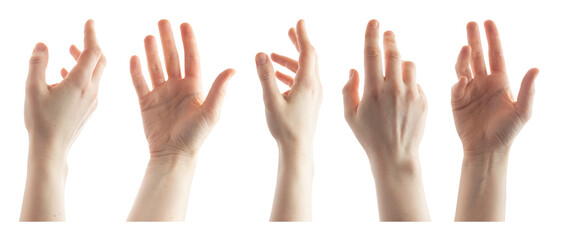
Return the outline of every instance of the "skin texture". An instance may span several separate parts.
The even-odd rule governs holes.
[[[384,75],[382,66],[381,51],[379,47],[379,23],[375,20],[371,20],[367,26],[365,37],[365,83],[363,96],[360,100],[359,93],[359,74],[355,69],[350,70],[350,79],[342,90],[344,99],[345,117],[356,137],[368,155],[376,185],[380,219],[384,221],[430,221],[421,178],[418,156],[418,150],[423,134],[427,109],[426,98],[420,86],[416,84],[415,76],[416,72],[414,63],[401,60],[397,47],[394,33],[388,31],[384,33],[383,40],[385,64]]]
[[[313,171],[312,148],[320,104],[322,99],[322,91],[318,71],[318,63],[316,53],[307,36],[304,21],[300,20],[295,28],[289,29],[289,36],[299,53],[298,61],[275,53],[271,53],[271,59],[264,53],[257,53],[256,58],[257,70],[262,86],[266,117],[270,132],[277,142],[279,149],[279,161],[277,183],[273,204],[270,221],[311,221],[311,198]],[[296,74],[294,78],[290,76],[274,71],[271,60],[289,69]],[[276,78],[290,87],[289,91],[281,94],[276,82]]]
[[[222,102],[226,93],[227,83],[234,73],[233,69],[228,69],[219,74],[205,99],[202,94],[200,64],[194,33],[190,25],[184,22],[180,27],[185,59],[185,75],[182,77],[178,54],[176,48],[170,23],[166,20],[161,20],[158,24],[163,48],[168,80],[165,79],[158,55],[156,40],[154,36],[147,36],[144,42],[150,76],[152,83],[152,90],[149,89],[143,76],[139,59],[136,55],[131,58],[130,65],[130,70],[134,86],[138,95],[145,133],[150,148],[150,158],[145,176],[133,207],[128,218],[129,221],[180,221],[184,220],[198,150],[219,118]]]
[[[530,69],[523,78],[517,99],[513,98],[508,81],[503,53],[497,28],[493,22],[489,20],[484,23],[488,43],[489,73],[486,68],[477,24],[473,22],[468,23],[467,27],[468,45],[461,49],[456,66],[458,81],[452,88],[452,109],[457,131],[463,145],[464,155],[458,199],[456,217],[456,221],[505,221],[505,192],[507,165],[509,150],[515,138],[531,116],[534,92],[534,82],[538,72],[537,68]]]
[[[93,21],[89,20],[85,26],[84,49],[82,53],[74,44],[70,49],[71,55],[77,60],[77,64],[70,72],[65,69],[60,70],[63,80],[59,83],[47,85],[45,75],[48,59],[48,50],[45,44],[37,43],[30,60],[29,72],[26,87],[26,94],[24,112],[25,123],[29,136],[29,145],[27,179],[20,221],[65,221],[64,196],[64,190],[67,173],[67,165],[66,156],[70,147],[79,134],[82,127],[97,106],[97,96],[99,84],[106,61],[96,40]]]

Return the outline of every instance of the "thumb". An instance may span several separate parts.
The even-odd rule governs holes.
[[[520,114],[523,118],[527,120],[531,117],[534,94],[535,93],[534,82],[539,72],[538,68],[531,68],[526,74],[523,79],[521,84],[520,89],[517,100],[517,108]]]
[[[261,52],[257,54],[255,59],[258,75],[260,79],[262,87],[264,102],[266,106],[270,106],[272,104],[279,102],[281,95],[276,82],[274,70],[271,62],[266,54]]]
[[[344,110],[345,118],[349,120],[354,116],[355,116],[357,108],[360,102],[360,99],[358,91],[359,85],[359,77],[358,72],[353,68],[350,72],[350,77],[348,81],[342,90],[344,101]]]
[[[214,114],[214,116],[218,116],[220,114],[220,110],[224,97],[226,94],[227,83],[230,78],[234,75],[235,71],[232,69],[227,69],[222,72],[218,75],[211,88],[203,104],[203,108],[208,111]]]
[[[30,88],[41,89],[43,86],[46,90],[46,81],[45,76],[48,60],[48,50],[46,45],[42,43],[38,43],[35,47],[29,62],[29,69],[27,81],[27,87]]]

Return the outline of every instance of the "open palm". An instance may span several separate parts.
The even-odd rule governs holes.
[[[185,23],[181,25],[181,31],[185,57],[185,77],[182,78],[178,55],[175,45],[170,23],[162,19],[159,23],[160,35],[163,47],[168,80],[165,80],[158,54],[155,36],[149,36],[145,37],[145,47],[153,89],[150,91],[142,74],[139,58],[134,55],[131,59],[131,74],[139,99],[145,132],[149,145],[151,156],[184,155],[194,156],[199,148],[219,118],[221,105],[226,91],[226,84],[235,71],[231,69],[224,70],[216,79],[206,99],[203,99],[201,85],[199,59],[194,34],[189,24]]]
[[[492,21],[485,21],[485,28],[489,49],[490,75],[487,72],[477,24],[472,22],[467,25],[467,29],[469,46],[462,47],[456,66],[456,71],[459,79],[452,89],[452,107],[457,131],[462,141],[465,152],[479,153],[489,151],[508,150],[513,140],[531,116],[534,91],[534,80],[538,73],[538,69],[530,69],[523,79],[517,100],[515,100],[511,92],[507,76],[498,30]]]

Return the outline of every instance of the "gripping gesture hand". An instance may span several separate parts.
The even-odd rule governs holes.
[[[293,27],[289,31],[289,37],[299,53],[299,61],[273,53],[270,58],[275,62],[286,67],[296,74],[294,78],[279,72],[275,72],[272,64],[267,55],[259,52],[256,57],[257,71],[261,82],[268,126],[271,133],[278,143],[279,151],[279,163],[277,184],[270,221],[310,221],[312,217],[311,204],[312,180],[313,175],[312,148],[317,119],[322,97],[322,91],[318,71],[318,63],[315,50],[309,40],[305,27],[304,21],[300,20],[297,24],[296,31]],[[289,91],[281,94],[277,86],[276,78],[290,87]]]
[[[73,44],[70,49],[71,54],[78,63],[69,71],[63,68],[61,72],[63,80],[57,84],[47,85],[45,73],[47,67],[48,57],[48,51],[46,45],[42,43],[37,44],[30,60],[29,72],[27,80],[24,113],[25,124],[29,135],[29,148],[27,180],[20,218],[21,221],[65,221],[64,193],[67,171],[66,155],[71,145],[79,134],[82,127],[97,106],[97,96],[100,79],[106,64],[106,61],[96,40],[93,20],[88,20],[85,25],[84,52],[79,51]]]
[[[531,116],[534,91],[534,82],[539,70],[535,68],[529,70],[523,78],[517,100],[512,95],[508,81],[503,53],[497,28],[492,21],[486,21],[484,25],[488,42],[490,73],[487,72],[477,23],[472,22],[467,25],[468,45],[463,47],[459,55],[456,66],[458,81],[452,88],[452,107],[457,131],[461,139],[465,153],[472,154],[479,154],[498,151],[507,152],[516,136]]]
[[[256,60],[258,74],[261,81],[268,125],[271,133],[278,143],[282,145],[289,144],[294,145],[300,143],[312,143],[315,130],[319,108],[321,103],[322,95],[322,89],[319,78],[317,58],[315,50],[310,42],[306,32],[304,21],[300,20],[297,24],[297,28],[291,28],[289,31],[289,36],[300,55],[298,61],[291,58],[273,53],[271,55],[271,59],[275,62],[287,68],[296,74],[294,78],[280,72],[274,72],[273,65],[265,53],[257,53]],[[292,88],[281,95],[276,83],[276,77],[282,82]]]
[[[185,22],[180,26],[185,58],[185,76],[182,77],[178,56],[170,24],[167,20],[161,20],[158,25],[163,48],[168,80],[165,79],[158,54],[155,36],[147,36],[144,41],[149,71],[153,89],[149,90],[142,73],[139,59],[136,55],[131,58],[130,69],[134,86],[138,95],[146,137],[149,144],[151,157],[180,156],[194,157],[205,139],[219,118],[221,105],[226,92],[227,81],[233,76],[235,70],[229,69],[222,72],[216,79],[206,98],[202,94],[200,66],[198,53],[194,34],[190,25]]]
[[[31,57],[28,77],[26,87],[25,110],[25,123],[31,140],[40,140],[43,144],[52,143],[66,151],[74,141],[83,125],[97,106],[97,97],[99,82],[106,63],[96,39],[93,20],[88,20],[85,26],[84,51],[80,51],[76,46],[72,45],[70,49],[71,54],[77,62],[76,66],[69,72],[65,69],[61,70],[63,81],[47,86],[45,73],[48,60],[48,51],[46,46],[42,43],[37,44]]]

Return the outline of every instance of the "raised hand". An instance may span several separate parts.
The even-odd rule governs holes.
[[[472,22],[467,25],[468,45],[463,47],[459,55],[456,66],[458,81],[452,88],[452,97],[451,101],[456,128],[463,145],[464,157],[457,207],[456,220],[463,221],[467,220],[472,221],[503,221],[505,217],[505,190],[508,154],[514,139],[531,116],[534,91],[534,82],[539,70],[534,68],[528,71],[523,80],[516,100],[512,95],[508,81],[503,53],[497,28],[492,21],[486,21],[484,25],[488,42],[489,69],[491,73],[487,72],[477,24]]]
[[[65,69],[60,70],[63,80],[59,83],[47,85],[45,73],[48,60],[48,49],[42,42],[37,44],[32,54],[26,86],[26,94],[24,112],[25,124],[29,134],[29,146],[28,175],[21,215],[21,221],[61,221],[65,220],[64,201],[64,188],[67,171],[66,155],[70,147],[78,135],[82,127],[96,107],[99,82],[106,64],[106,60],[101,51],[96,39],[93,20],[88,20],[85,25],[84,52],[79,51],[73,44],[70,49],[71,54],[77,62],[70,72]]]
[[[293,27],[289,31],[289,36],[299,53],[299,61],[273,53],[270,59],[287,68],[296,74],[294,78],[279,72],[274,73],[273,65],[266,54],[260,52],[256,56],[257,71],[262,85],[267,120],[269,129],[279,146],[279,168],[277,186],[270,221],[311,221],[311,193],[313,168],[312,163],[312,148],[319,108],[321,103],[322,95],[322,89],[319,78],[317,58],[315,50],[311,44],[306,31],[304,21],[300,20],[297,24],[296,31]],[[292,88],[281,95],[276,82],[276,78]]]
[[[149,144],[150,152],[152,157],[183,155],[191,157],[195,156],[201,145],[219,118],[221,105],[226,93],[227,82],[234,73],[234,69],[228,69],[219,74],[205,99],[202,92],[199,57],[194,34],[190,25],[184,22],[180,27],[185,57],[185,76],[182,75],[177,52],[170,23],[165,19],[158,23],[164,55],[168,80],[165,79],[158,55],[156,40],[154,36],[146,36],[145,41],[145,47],[149,70],[153,90],[149,90],[142,73],[139,59],[135,55],[131,59],[131,76],[138,95],[146,136]]]
[[[184,23],[180,26],[185,60],[185,76],[182,76],[179,60],[170,24],[166,19],[158,22],[163,49],[168,79],[165,79],[158,55],[156,40],[154,36],[147,36],[144,41],[150,76],[152,83],[152,90],[149,89],[142,74],[139,58],[135,56],[131,57],[130,70],[134,86],[138,95],[145,132],[148,142],[151,156],[145,177],[134,206],[129,216],[129,220],[184,220],[189,191],[197,154],[200,147],[219,118],[222,101],[226,93],[227,81],[234,75],[234,70],[230,69],[225,70],[217,77],[205,99],[202,93],[200,66],[198,53],[194,34],[190,24]],[[162,181],[167,182],[164,186]]]
[[[350,127],[368,155],[377,187],[377,191],[380,219],[384,221],[409,221],[430,220],[424,194],[418,157],[418,148],[422,138],[425,125],[427,106],[425,95],[416,81],[416,72],[414,63],[401,60],[397,46],[394,33],[390,31],[384,33],[383,39],[385,62],[385,69],[382,68],[381,51],[379,47],[379,23],[375,20],[371,20],[366,28],[364,57],[365,71],[365,83],[363,96],[360,100],[359,91],[359,74],[355,69],[350,70],[350,79],[343,89],[345,117]]]
[[[489,52],[490,73],[487,72],[477,23],[472,22],[467,25],[468,41],[469,45],[462,48],[457,61],[456,68],[458,82],[453,86],[451,100],[456,127],[462,142],[465,153],[472,154],[478,154],[491,151],[508,151],[514,139],[531,116],[534,91],[534,82],[539,70],[535,68],[529,70],[523,79],[517,99],[512,95],[507,75],[503,53],[497,28],[492,21],[485,21],[485,26]]]

